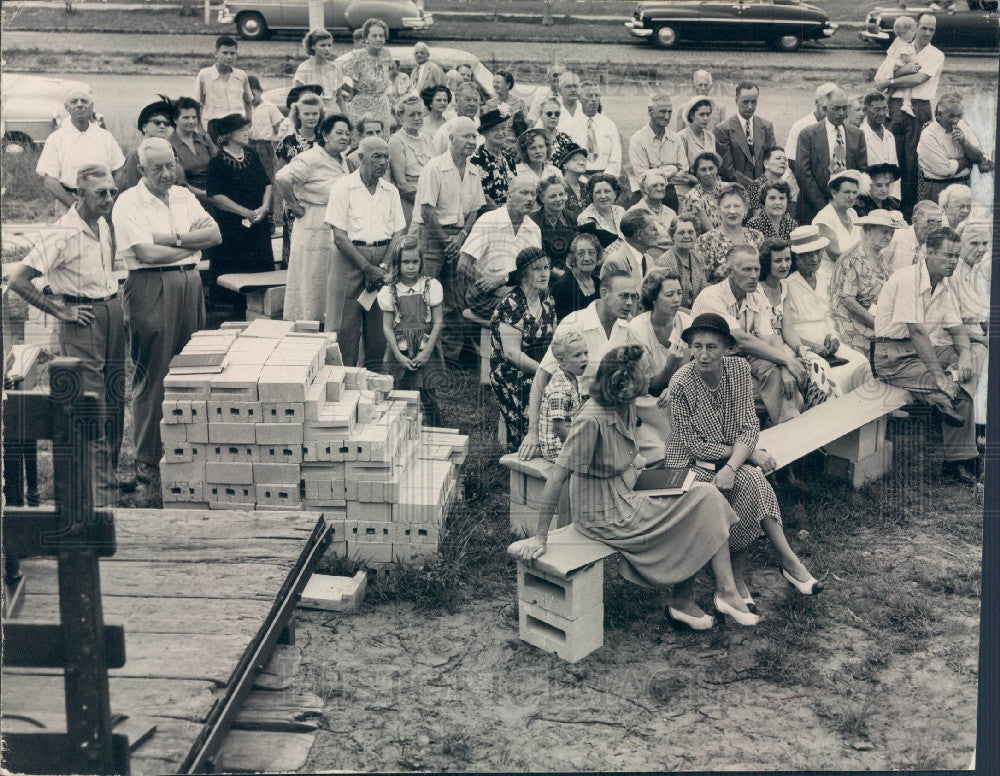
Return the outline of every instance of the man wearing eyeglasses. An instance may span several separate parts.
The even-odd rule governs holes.
[[[96,478],[94,490],[95,504],[102,506],[113,504],[118,500],[120,490],[134,490],[134,483],[119,485],[115,473],[122,440],[125,378],[125,331],[122,306],[118,296],[118,283],[113,273],[114,238],[108,220],[118,192],[109,169],[101,164],[81,167],[74,182],[75,204],[50,227],[39,232],[31,250],[12,272],[8,286],[28,303],[59,320],[60,355],[81,359],[84,370],[83,390],[95,393],[104,406],[105,424],[103,438],[94,443]],[[42,294],[33,281],[43,277],[54,294]]]

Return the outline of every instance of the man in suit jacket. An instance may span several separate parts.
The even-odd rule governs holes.
[[[650,249],[656,246],[659,234],[655,221],[648,211],[638,210],[630,210],[621,218],[620,227],[623,238],[617,241],[604,252],[603,267],[616,266],[629,272],[635,282],[640,286],[645,275],[654,265],[652,258],[649,254]]]
[[[759,86],[745,80],[736,87],[737,114],[722,122],[715,129],[716,149],[722,160],[721,177],[727,181],[737,182],[747,187],[764,173],[764,153],[766,149],[777,145],[773,125],[767,120],[755,115],[759,94]]]
[[[829,182],[831,174],[847,169],[862,170],[867,168],[867,148],[865,138],[861,130],[846,123],[849,110],[849,98],[841,88],[831,93],[825,118],[801,132],[796,150],[797,172],[801,193],[798,217],[800,223],[807,224],[830,200]]]

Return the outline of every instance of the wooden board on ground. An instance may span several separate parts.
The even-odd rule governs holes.
[[[280,732],[307,732],[318,729],[324,707],[324,700],[312,692],[287,689],[278,691],[270,690],[259,690],[251,693],[240,711],[234,724],[234,729]]]
[[[316,512],[284,512],[115,510],[118,554],[101,562],[101,580],[106,622],[125,625],[126,665],[110,672],[111,711],[129,716],[124,724],[130,737],[142,738],[153,726],[157,730],[133,751],[131,770],[136,776],[177,771],[198,750],[207,731],[215,729],[223,704],[263,661],[250,658],[268,633],[274,632],[275,615],[290,616],[307,559],[315,563],[314,546],[324,544],[329,527]],[[4,672],[0,712],[13,718],[41,719],[47,727],[59,727],[63,718],[63,677],[45,669],[12,669]],[[55,561],[33,559],[22,562],[28,594],[19,616],[27,619],[54,618],[58,607]],[[288,752],[283,762],[303,761],[309,750],[300,725],[288,731],[289,742],[271,745],[275,753]],[[242,748],[233,768],[250,769],[246,746]],[[273,760],[266,757],[251,769],[272,770]]]
[[[255,731],[242,731],[234,730],[229,734],[216,762],[216,768],[221,771],[230,772],[263,772],[274,773],[295,772],[304,765],[316,736],[316,732],[304,733],[282,733]]]

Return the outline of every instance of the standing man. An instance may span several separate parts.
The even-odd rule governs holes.
[[[726,110],[719,100],[711,96],[713,82],[713,78],[710,72],[704,69],[694,71],[692,78],[693,88],[693,94],[680,102],[682,108],[677,114],[675,129],[679,131],[687,126],[686,117],[688,112],[696,101],[704,99],[709,99],[712,105],[712,110],[707,129],[714,132],[715,127],[726,118]]]
[[[585,121],[586,142],[581,146],[587,150],[587,177],[603,172],[618,178],[621,174],[622,158],[621,138],[617,127],[613,121],[600,112],[601,102],[600,88],[595,82],[585,81],[580,85],[580,101]]]
[[[935,120],[924,127],[920,134],[917,150],[920,177],[918,183],[918,199],[938,200],[938,195],[946,188],[954,184],[971,185],[971,170],[975,166],[985,173],[993,169],[992,163],[986,158],[972,129],[962,118],[964,111],[961,98],[958,94],[947,94],[939,100],[935,109]]]
[[[888,100],[882,93],[873,91],[865,95],[863,102],[864,119],[860,127],[866,142],[867,163],[870,167],[876,165],[899,165],[895,137],[886,125],[889,115]],[[898,179],[891,188],[891,196],[900,199],[902,190]]]
[[[546,72],[547,86],[538,90],[529,108],[526,118],[529,127],[534,127],[540,118],[541,107],[545,100],[559,96],[559,80],[562,74],[566,72],[565,66],[558,62],[553,62],[547,68]]]
[[[118,485],[116,471],[123,433],[125,370],[125,329],[117,282],[113,272],[113,239],[108,221],[117,192],[110,170],[104,165],[89,165],[79,168],[75,182],[76,203],[48,229],[44,230],[26,257],[12,270],[9,287],[29,304],[59,319],[60,355],[79,359],[83,362],[84,390],[95,393],[104,410],[104,428],[102,437],[94,443],[95,465],[94,500],[96,506],[114,505],[118,499],[120,490],[134,490],[134,482]],[[55,295],[41,294],[30,281],[43,276]]]
[[[423,89],[440,85],[445,83],[445,74],[441,67],[430,59],[430,50],[426,43],[419,41],[413,47],[413,55],[416,66],[410,74],[411,82],[414,92],[419,95]]]
[[[456,112],[456,118],[464,117],[472,120],[475,126],[479,126],[479,114],[481,106],[481,96],[478,86],[471,82],[464,82],[454,89],[454,104]],[[451,144],[450,140],[452,119],[440,127],[434,135],[430,152],[436,156],[447,153]]]
[[[814,100],[814,110],[794,122],[791,127],[784,147],[791,167],[794,171],[796,159],[795,155],[800,134],[805,128],[823,120],[826,116],[830,94],[837,90],[837,84],[832,82],[825,82],[816,88]]]
[[[455,263],[480,211],[486,204],[481,169],[468,161],[476,150],[477,132],[475,123],[469,117],[459,117],[449,122],[450,148],[448,152],[429,159],[418,180],[412,220],[418,227],[426,275],[439,279],[444,289],[443,311],[445,322],[442,343],[446,357],[456,359],[462,349],[462,338],[456,335],[461,331],[459,303],[454,273]]]
[[[117,182],[126,159],[113,135],[93,121],[93,103],[89,95],[82,91],[71,91],[66,97],[65,106],[70,118],[47,138],[36,164],[36,173],[41,176],[44,189],[69,209],[77,203],[75,192],[78,171],[85,166],[101,165],[112,171]]]
[[[218,118],[235,113],[242,113],[252,123],[253,105],[253,96],[246,71],[233,67],[237,56],[237,43],[231,36],[223,35],[217,38],[215,44],[215,64],[199,71],[195,84],[195,97],[202,107],[202,120],[206,127],[211,119]]]
[[[679,135],[668,128],[672,113],[672,101],[670,96],[664,93],[658,93],[651,96],[647,105],[648,123],[640,129],[628,141],[628,156],[631,168],[630,179],[631,199],[628,206],[636,204],[641,198],[640,176],[647,170],[654,169],[659,170],[667,180],[667,188],[664,203],[676,212],[679,208],[676,186],[697,183],[686,171],[688,167],[685,148]]]
[[[918,198],[917,194],[918,172],[917,146],[921,131],[932,119],[931,102],[936,99],[940,75],[945,61],[945,55],[930,43],[936,31],[937,20],[933,14],[927,12],[919,17],[917,31],[913,43],[916,54],[914,60],[921,69],[915,73],[891,78],[886,81],[876,83],[876,88],[888,88],[890,120],[890,130],[895,138],[897,147],[897,156],[902,172],[902,199],[904,216],[909,217]],[[903,111],[904,94],[908,89],[913,113]]]
[[[325,331],[336,331],[345,366],[357,366],[360,341],[364,339],[365,365],[370,369],[380,369],[385,349],[381,310],[372,297],[365,308],[358,299],[364,290],[376,290],[384,280],[393,255],[402,239],[406,225],[398,189],[384,177],[389,165],[389,147],[387,142],[375,135],[362,138],[358,150],[360,166],[357,170],[336,180],[332,187],[324,220],[333,229],[333,239],[337,252],[328,278]]]
[[[800,224],[810,224],[813,218],[830,200],[829,180],[832,175],[847,170],[863,170],[867,168],[867,153],[863,133],[857,128],[846,124],[849,108],[849,99],[845,91],[838,88],[829,97],[826,117],[820,122],[804,129],[800,135],[796,155],[798,161],[797,176],[801,192],[799,212],[796,216]]]
[[[724,180],[741,183],[746,188],[764,173],[764,151],[777,144],[772,123],[756,115],[760,88],[754,82],[744,81],[736,86],[737,114],[717,126],[715,130],[717,151],[722,160],[721,176]]]
[[[219,227],[189,190],[176,184],[176,161],[172,145],[163,138],[147,138],[138,145],[140,182],[119,197],[112,214],[118,255],[129,271],[123,302],[124,318],[129,331],[131,357],[136,367],[133,388],[133,418],[137,477],[151,496],[157,491],[158,465],[162,452],[159,425],[162,417],[163,385],[172,357],[181,351],[194,332],[204,327],[206,315],[203,289],[197,266],[203,250],[222,243]]]
[[[562,106],[557,130],[564,132],[576,143],[582,147],[586,147],[587,135],[587,125],[580,98],[580,81],[577,75],[568,70],[559,77],[559,99]]]
[[[874,362],[878,378],[889,384],[904,388],[937,408],[942,417],[943,473],[966,483],[976,483],[978,455],[973,401],[986,352],[981,344],[971,345],[968,330],[963,323],[959,303],[949,283],[959,261],[960,238],[951,228],[944,227],[931,232],[927,239],[927,252],[922,261],[894,272],[883,286],[876,305]]]

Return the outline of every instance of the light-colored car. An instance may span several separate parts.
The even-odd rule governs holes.
[[[68,116],[64,104],[69,92],[80,90],[91,93],[90,86],[82,82],[5,72],[0,81],[0,132],[5,150],[11,151],[39,149],[51,133],[60,126],[62,120]]]
[[[464,50],[440,47],[430,47],[430,59],[447,71],[468,63],[472,67],[473,79],[487,98],[495,96],[493,85],[493,73],[474,55]],[[400,62],[400,69],[409,74],[416,66],[412,46],[386,46],[388,51],[392,57]],[[271,89],[263,94],[264,98],[275,104],[283,113],[287,112],[285,102],[290,86]],[[530,104],[535,92],[538,87],[534,85],[517,83],[512,91],[515,96]],[[341,66],[354,51],[349,51],[336,58],[335,63]]]
[[[368,18],[378,18],[387,24],[391,36],[399,32],[428,29],[433,23],[432,15],[424,12],[424,0],[323,0],[324,14],[324,27],[332,31],[339,30],[352,31],[362,26]],[[274,30],[308,31],[309,27],[309,0],[226,0],[219,14],[219,23],[235,23],[237,32],[244,40],[267,39]]]

